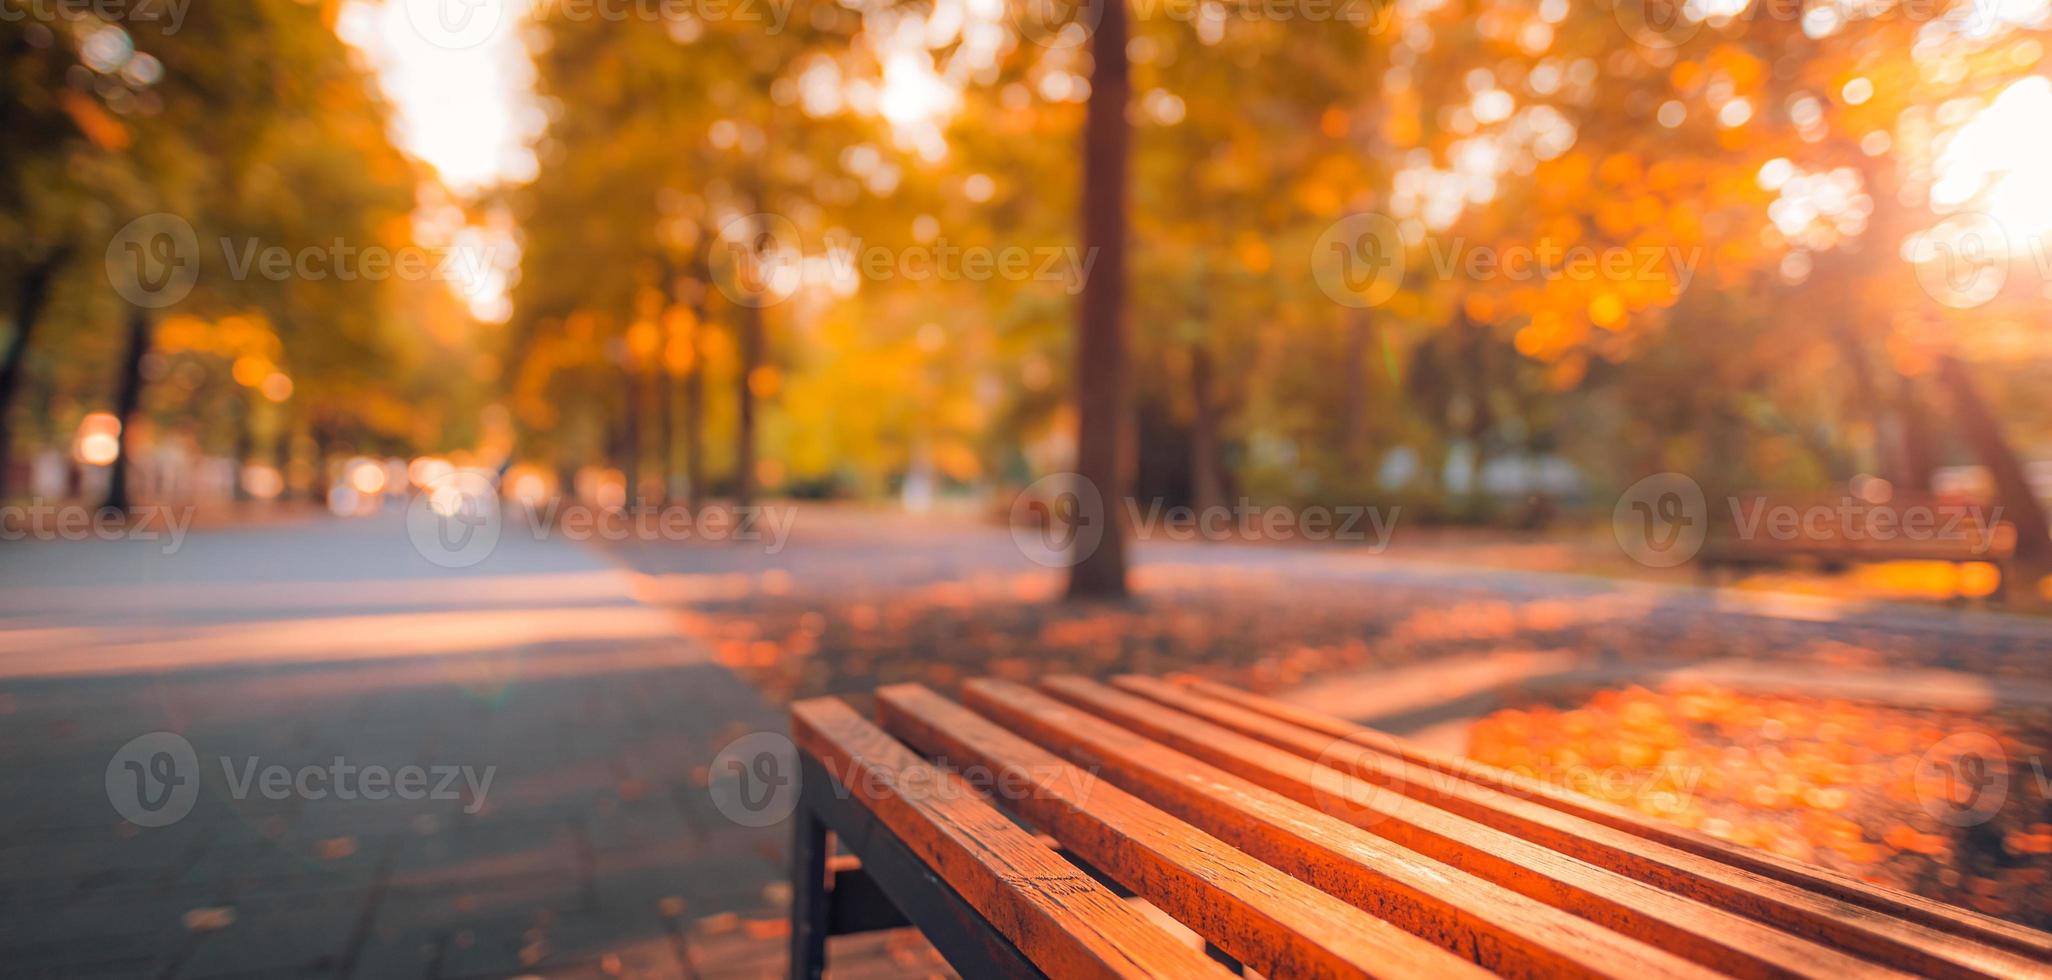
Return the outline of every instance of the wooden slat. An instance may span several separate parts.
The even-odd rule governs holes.
[[[1008,820],[959,779],[930,766],[838,699],[813,699],[792,706],[793,732],[798,746],[839,784],[830,791],[843,790],[874,814],[881,823],[1041,970],[1056,977],[1221,977],[1227,975],[1195,949],[1185,946]]]
[[[1119,678],[1116,685],[1186,713],[1540,845],[1722,909],[1768,922],[1799,935],[1914,971],[1937,976],[2017,976],[2042,971],[2045,966],[2021,956],[1859,907],[1434,770],[1420,767],[1357,742],[1304,728],[1185,688],[1147,677]]]
[[[1487,977],[1484,970],[1278,870],[1071,765],[1038,746],[918,685],[899,685],[881,689],[875,696],[885,729],[929,757],[939,757],[958,770],[975,769],[982,784],[999,787],[998,803],[1043,829],[1084,860],[1105,871],[1239,961],[1274,977]]]
[[[996,681],[974,681],[964,686],[964,698],[972,707],[1174,816],[1298,878],[1499,973],[1514,976],[1611,976],[1635,980],[1715,975],[1694,963],[1379,839],[1341,821],[1100,718],[1017,685]]]
[[[1594,822],[1870,910],[2052,963],[2052,934],[1792,860],[1767,851],[1744,848],[1621,806],[1454,755],[1433,751],[1376,730],[1219,684],[1190,678],[1176,678],[1172,681],[1205,695],[1403,759],[1410,764],[1454,776]]]
[[[812,818],[830,830],[833,839],[859,859],[863,874],[874,882],[893,908],[906,912],[937,952],[959,971],[1018,980],[1044,980],[1045,974],[888,828],[870,809],[851,794],[838,793],[838,782],[819,761],[802,752],[797,757],[801,801],[796,819]],[[792,959],[790,974],[793,980],[818,979],[812,968],[824,969],[824,958]],[[794,952],[811,954],[811,947],[794,947]]]
[[[1079,678],[1059,678],[1044,686],[1056,695],[1289,797],[1315,805],[1397,844],[1723,972],[1751,976],[1870,977],[1900,973],[1656,888],[1408,797],[1165,706]]]

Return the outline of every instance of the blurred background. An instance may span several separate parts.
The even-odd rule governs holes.
[[[0,0],[0,761],[43,793],[7,820],[0,956],[55,974],[748,974],[779,968],[782,836],[719,810],[706,762],[739,735],[778,729],[790,698],[987,675],[1196,671],[1567,782],[1713,834],[2043,927],[2052,923],[2052,808],[2046,788],[2052,475],[2052,4],[2039,0],[1134,0],[1126,7],[1031,0]],[[243,754],[491,763],[497,796],[347,810],[237,796],[209,761]],[[100,786],[109,752],[158,729],[192,740],[208,773],[193,820],[139,833]],[[933,965],[915,939],[869,950],[881,972]],[[1972,785],[1932,789],[1930,772],[1971,756]],[[303,899],[272,928],[248,918],[282,894]]]

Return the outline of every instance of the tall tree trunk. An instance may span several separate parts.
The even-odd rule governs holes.
[[[1094,272],[1083,285],[1079,311],[1076,376],[1078,417],[1077,473],[1095,487],[1103,513],[1084,517],[1098,521],[1093,533],[1080,536],[1066,591],[1070,598],[1126,596],[1127,592],[1127,534],[1124,504],[1133,466],[1131,413],[1124,314],[1130,124],[1126,116],[1130,94],[1127,55],[1128,34],[1126,0],[1092,0],[1100,17],[1091,41],[1093,72],[1086,110],[1082,196],[1082,242],[1087,254],[1097,258]]]
[[[48,301],[49,291],[56,273],[71,252],[68,245],[53,250],[26,270],[18,283],[17,302],[11,336],[4,354],[0,356],[0,497],[9,489],[6,484],[11,458],[11,411],[15,403],[27,352],[34,329]]]
[[[657,364],[647,377],[651,388],[648,394],[653,406],[657,469],[659,479],[658,504],[667,507],[670,501],[675,473],[675,430],[674,417],[675,405],[674,392],[676,385],[666,362],[659,353]]]
[[[704,329],[704,304],[700,302],[693,318],[690,341],[692,355],[688,370],[683,380],[684,417],[683,422],[684,462],[687,508],[695,516],[703,507],[705,484],[703,426],[705,410],[705,369],[702,340]]]
[[[759,306],[739,303],[737,310],[740,328],[739,345],[740,363],[739,367],[735,465],[735,501],[737,507],[745,508],[752,505],[756,491],[755,429],[757,404],[752,382],[762,359],[763,335],[762,313]]]
[[[1345,348],[1344,377],[1346,381],[1343,450],[1345,458],[1356,474],[1367,473],[1371,448],[1371,397],[1375,373],[1367,361],[1374,346],[1374,327],[1371,310],[1363,308],[1350,311]]]
[[[1220,463],[1220,443],[1216,403],[1213,391],[1213,365],[1210,351],[1201,340],[1192,344],[1190,350],[1190,378],[1193,413],[1190,447],[1192,505],[1200,514],[1223,503],[1224,492]]]
[[[1895,414],[1881,395],[1865,350],[1851,321],[1849,313],[1841,312],[1832,328],[1832,337],[1851,373],[1860,413],[1865,415],[1873,434],[1876,468],[1894,484],[1900,485],[1906,481],[1907,475]],[[1852,297],[1845,297],[1842,302],[1851,303]]]
[[[293,499],[292,480],[292,453],[296,427],[281,420],[273,428],[272,460],[279,476],[279,491],[275,499],[278,503]]]
[[[149,311],[141,307],[131,306],[127,326],[127,344],[118,385],[115,413],[121,424],[118,459],[114,462],[103,507],[126,513],[131,510],[129,483],[134,435],[134,417],[139,406],[143,385],[142,366],[150,344],[151,319]]]
[[[639,371],[631,365],[623,368],[622,414],[619,449],[625,487],[624,509],[633,512],[641,510],[641,485],[643,454],[641,418],[643,414],[641,394],[643,389]]]
[[[2029,484],[2024,469],[2002,433],[1999,423],[1979,394],[1965,365],[1952,355],[1941,357],[1939,376],[1951,397],[1962,432],[1977,456],[1989,470],[2006,519],[2014,525],[2017,535],[2017,558],[2040,564],[2052,558],[2052,530],[2048,530],[2046,513]]]
[[[1902,480],[1898,485],[1907,493],[1929,494],[1936,455],[1926,417],[1918,396],[1916,380],[1908,374],[1898,374],[1898,392],[1894,407],[1901,428]]]
[[[239,503],[248,503],[252,498],[243,478],[243,471],[253,461],[255,441],[254,427],[255,407],[252,401],[254,395],[246,394],[231,382],[230,400],[235,414],[236,438],[233,453],[233,468],[230,475],[233,500]]]

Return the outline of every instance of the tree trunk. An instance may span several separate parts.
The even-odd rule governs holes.
[[[1127,592],[1127,540],[1124,503],[1130,482],[1132,426],[1124,317],[1129,125],[1126,115],[1130,92],[1127,56],[1128,32],[1125,0],[1093,0],[1100,18],[1090,42],[1094,67],[1086,109],[1082,198],[1082,241],[1087,254],[1097,257],[1096,269],[1083,285],[1079,313],[1076,375],[1078,418],[1077,473],[1096,488],[1103,513],[1081,518],[1097,520],[1096,534],[1079,535],[1066,593],[1072,598],[1124,596]]]
[[[134,436],[134,417],[139,406],[143,386],[142,365],[150,345],[151,319],[147,309],[131,306],[127,326],[127,347],[122,362],[122,371],[118,384],[115,414],[121,425],[119,440],[119,455],[113,466],[103,507],[128,513],[132,506],[128,484]]]
[[[1367,309],[1355,309],[1350,312],[1345,346],[1343,376],[1346,381],[1344,427],[1342,451],[1347,462],[1356,475],[1365,473],[1370,462],[1371,439],[1370,395],[1373,388],[1373,372],[1367,361],[1374,343],[1372,313]]]
[[[675,380],[670,373],[667,364],[659,353],[658,362],[647,378],[652,389],[648,394],[653,406],[657,469],[659,479],[658,504],[667,507],[670,501],[675,473],[675,449],[674,398]]]
[[[292,482],[292,454],[296,427],[280,420],[272,429],[272,460],[280,478],[279,491],[275,500],[282,503],[293,499]]]
[[[1907,473],[1895,416],[1881,395],[1865,350],[1848,316],[1841,314],[1833,326],[1832,335],[1843,359],[1850,369],[1854,386],[1854,395],[1861,413],[1866,416],[1874,438],[1874,460],[1877,471],[1887,477],[1891,483],[1899,485],[1905,482]],[[1851,296],[1841,300],[1850,304]]]
[[[1979,394],[1965,365],[1952,355],[1941,357],[1939,376],[1951,397],[1962,432],[1972,449],[1990,471],[2005,518],[2014,525],[2017,534],[2016,557],[2038,564],[2052,558],[2052,537],[2043,508],[2029,484],[2024,469],[2002,433],[2000,425]]]
[[[1936,456],[1928,424],[1917,393],[1917,381],[1909,374],[1899,374],[1898,393],[1894,409],[1901,426],[1902,466],[1903,478],[1899,485],[1906,493],[1929,494]]]
[[[684,417],[683,422],[684,462],[687,508],[694,516],[701,511],[704,499],[705,475],[703,456],[703,424],[705,408],[704,363],[702,340],[704,328],[704,305],[700,304],[693,319],[691,343],[692,358],[683,382]]]
[[[1191,360],[1190,377],[1193,415],[1190,445],[1191,459],[1191,504],[1200,513],[1222,505],[1224,494],[1220,465],[1220,441],[1218,431],[1217,408],[1213,393],[1213,366],[1210,352],[1202,341],[1191,344],[1190,355]]]
[[[630,512],[639,512],[642,508],[642,469],[644,453],[642,422],[644,411],[642,373],[631,364],[623,369],[621,449],[621,462],[625,487],[624,509]]]
[[[9,489],[6,483],[11,458],[11,428],[9,423],[33,331],[48,301],[49,290],[57,271],[69,255],[69,246],[54,249],[30,267],[20,279],[12,333],[5,351],[0,357],[0,497]]]
[[[737,385],[738,394],[735,465],[735,501],[738,508],[746,508],[752,505],[756,490],[755,436],[757,407],[752,382],[762,357],[763,337],[762,313],[759,307],[746,303],[738,305],[740,372]]]
[[[252,498],[243,478],[243,470],[253,462],[255,447],[254,423],[256,411],[252,400],[256,395],[245,393],[231,381],[230,400],[235,413],[236,439],[233,452],[234,465],[231,475],[232,499],[238,503],[248,503]]]

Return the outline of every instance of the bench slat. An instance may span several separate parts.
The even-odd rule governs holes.
[[[2052,956],[2052,935],[1768,854],[1730,845],[1613,804],[1454,756],[1433,752],[1380,732],[1206,681],[1177,684],[1210,702],[1190,701],[1188,709],[1227,727],[1312,757],[1338,737],[1368,753],[1358,763],[1384,776],[1395,775],[1409,784],[1406,792],[1603,865],[1635,868],[1662,885],[1743,911],[1769,904],[1762,912],[1787,927],[1892,959],[1912,946],[1919,961],[1933,957],[1976,969],[2011,974],[2040,970]],[[1151,696],[1171,688],[1136,678],[1118,685]],[[1229,709],[1248,711],[1286,725],[1276,730]],[[1999,955],[1989,945],[2014,955]]]
[[[1107,872],[1241,962],[1270,975],[1299,977],[1426,976],[1458,978],[1490,976],[1486,971],[1249,856],[1073,766],[1023,738],[919,685],[896,685],[875,694],[885,729],[926,755],[941,757],[957,769],[973,766],[987,772],[992,785],[1009,788],[999,803],[1045,830],[1087,862]]]
[[[1712,908],[1374,785],[1316,761],[1271,746],[1162,704],[1077,678],[1058,678],[1044,685],[1054,694],[1285,795],[1324,809],[1395,843],[1720,971],[1737,975],[1833,977],[1901,976],[1893,970],[1802,939],[1738,915]]]
[[[789,977],[793,980],[820,980],[825,966],[827,937],[846,934],[835,930],[832,907],[836,897],[806,883],[835,839],[860,859],[861,875],[881,892],[890,911],[903,911],[947,962],[988,976],[1033,980],[1047,976],[940,877],[857,800],[830,792],[815,794],[794,817],[795,823],[792,854],[793,886]],[[798,767],[801,786],[831,786],[834,781],[819,761],[799,752]],[[887,913],[879,909],[872,917],[885,918]]]
[[[792,707],[793,737],[804,752],[840,784],[812,791],[847,791],[1041,970],[1058,977],[1223,977],[1226,973],[1198,951],[1185,946],[1008,820],[958,778],[931,767],[837,698],[802,701]]]
[[[979,711],[1190,824],[1298,878],[1499,973],[1514,976],[1610,976],[1646,980],[1658,977],[1695,977],[1715,974],[1679,957],[1368,835],[1345,823],[1081,710],[1015,684],[984,680],[965,684],[964,699]]]

